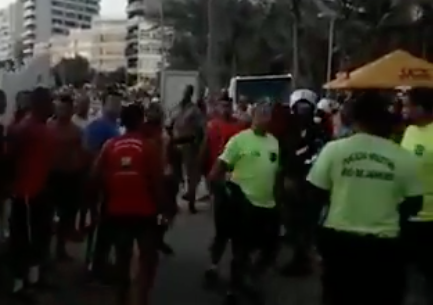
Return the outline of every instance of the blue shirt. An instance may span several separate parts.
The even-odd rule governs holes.
[[[98,153],[106,141],[110,139],[119,135],[119,127],[116,122],[114,122],[103,117],[101,117],[94,120],[85,128],[84,133],[84,142],[86,147],[89,151]]]

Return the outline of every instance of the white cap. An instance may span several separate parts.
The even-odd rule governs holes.
[[[326,113],[331,113],[336,107],[336,103],[334,100],[327,98],[322,98],[318,103],[317,105],[317,109],[319,109],[325,112]]]
[[[314,106],[316,106],[317,98],[317,94],[311,90],[307,89],[298,89],[293,92],[290,97],[290,101],[289,106],[292,107],[298,102],[301,100],[304,100],[310,103]]]
[[[151,103],[159,103],[159,101],[160,101],[158,97],[154,97],[151,99]]]

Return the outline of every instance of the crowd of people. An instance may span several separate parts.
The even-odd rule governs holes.
[[[433,164],[433,147],[430,138],[433,118],[433,93],[427,89],[415,89],[410,91],[403,107],[397,111],[388,97],[370,91],[354,94],[345,103],[343,109],[329,99],[318,100],[317,95],[309,90],[296,90],[287,103],[273,103],[240,97],[235,105],[223,91],[207,110],[192,100],[193,88],[188,86],[170,123],[166,124],[163,110],[158,100],[145,105],[137,101],[125,103],[125,96],[111,87],[100,96],[103,105],[100,116],[89,119],[90,100],[86,92],[54,92],[42,87],[16,95],[16,115],[10,126],[3,126],[2,148],[0,157],[2,201],[11,201],[7,225],[10,231],[7,244],[13,278],[9,297],[23,304],[35,304],[38,290],[54,289],[48,266],[51,260],[50,245],[55,234],[55,258],[64,261],[71,260],[66,247],[69,240],[87,240],[86,263],[89,270],[89,282],[115,286],[118,305],[127,305],[130,300],[130,266],[134,251],[134,243],[138,244],[141,276],[139,294],[140,304],[148,304],[158,265],[159,252],[169,255],[176,251],[163,240],[178,211],[177,199],[181,184],[186,183],[185,201],[191,214],[197,214],[197,186],[203,179],[211,196],[215,234],[210,248],[209,267],[204,273],[205,283],[211,287],[219,281],[219,265],[228,245],[232,247],[229,281],[225,304],[237,304],[245,297],[255,304],[265,304],[265,276],[275,262],[282,244],[291,243],[294,257],[280,269],[283,276],[301,276],[311,273],[320,256],[324,305],[404,304],[407,265],[414,266],[422,276],[425,296],[431,303],[433,274],[431,234],[433,220],[430,169]],[[339,140],[340,134],[334,131],[334,115],[341,113],[348,132]],[[0,93],[0,110],[4,112],[7,104],[5,93]],[[114,268],[109,268],[111,248],[115,249]],[[395,133],[404,130],[400,146],[395,140]],[[281,238],[280,230],[283,225],[286,235]]]

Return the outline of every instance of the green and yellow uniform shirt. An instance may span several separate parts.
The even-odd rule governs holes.
[[[411,219],[415,221],[433,221],[433,123],[425,126],[411,126],[407,127],[402,139],[401,144],[402,147],[410,152],[417,157],[417,165],[416,167],[419,179],[421,180],[423,188],[423,207],[417,216]]]
[[[254,206],[265,208],[271,208],[275,207],[274,190],[274,186],[277,172],[279,168],[279,147],[277,139],[269,133],[264,136],[256,135],[253,130],[249,129],[236,135],[229,140],[223,152],[218,158],[228,164],[232,169],[231,180],[239,186],[246,196]]]
[[[399,216],[398,209],[399,205],[405,198],[420,195],[422,191],[421,185],[418,181],[416,167],[416,159],[409,153],[390,140],[367,134],[359,133],[346,138],[334,141],[327,144],[318,157],[307,178],[310,183],[319,188],[330,192],[330,207],[323,226],[341,231],[352,232],[360,234],[371,234],[383,237],[397,237],[399,230]]]

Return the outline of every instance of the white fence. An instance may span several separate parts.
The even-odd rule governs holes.
[[[5,116],[5,122],[9,123],[12,118],[15,111],[15,97],[18,92],[24,90],[31,90],[37,86],[51,87],[55,84],[51,74],[50,63],[50,58],[49,54],[42,54],[30,59],[26,64],[15,71],[0,71],[0,88],[7,94],[8,104]]]

